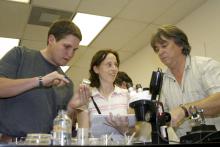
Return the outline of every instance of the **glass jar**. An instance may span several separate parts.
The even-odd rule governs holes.
[[[52,138],[51,134],[34,133],[33,133],[30,133],[29,135],[28,133],[24,143],[26,145],[51,145],[51,138]]]

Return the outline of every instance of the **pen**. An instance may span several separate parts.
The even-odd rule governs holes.
[[[101,115],[101,112],[96,103],[92,95],[91,98],[96,109],[99,115],[100,113]]]

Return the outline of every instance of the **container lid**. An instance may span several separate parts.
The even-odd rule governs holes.
[[[57,109],[58,107],[58,110],[66,110],[66,108],[67,110],[66,105],[58,105]]]

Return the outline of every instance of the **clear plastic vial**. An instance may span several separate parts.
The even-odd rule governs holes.
[[[60,145],[62,146],[67,145],[71,145],[72,131],[72,121],[70,117],[69,117],[65,108],[63,107],[61,107],[58,112],[58,114],[54,120],[53,123],[53,130],[52,135],[53,133],[53,145]]]

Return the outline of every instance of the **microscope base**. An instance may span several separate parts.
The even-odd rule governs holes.
[[[190,144],[193,143],[198,143],[215,142],[219,142],[220,140],[220,131],[217,131],[214,125],[200,125],[202,126],[197,126],[192,128],[192,132],[187,132],[187,135],[180,137],[180,143]]]
[[[196,126],[192,127],[192,132],[205,131],[210,131],[208,132],[213,131],[217,131],[216,127],[214,126],[216,125],[207,125],[203,124],[199,126]]]

